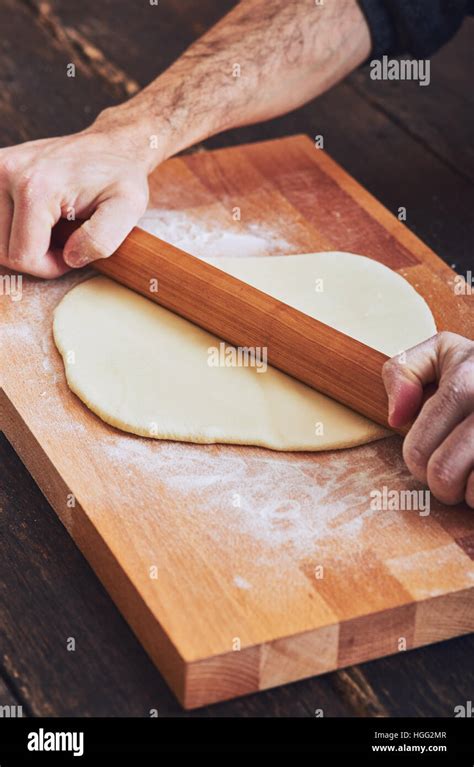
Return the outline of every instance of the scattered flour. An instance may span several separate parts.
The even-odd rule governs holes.
[[[231,257],[242,257],[290,254],[294,249],[291,244],[267,227],[253,223],[245,225],[234,221],[224,229],[218,224],[213,226],[203,220],[180,211],[157,209],[149,209],[139,222],[139,227],[199,258],[224,256]]]
[[[234,585],[239,589],[244,590],[248,590],[252,588],[251,584],[245,579],[238,575],[236,575],[233,580]]]
[[[151,442],[128,435],[117,438],[112,432],[101,446],[101,450],[128,480],[128,504],[143,506],[143,499],[153,486],[156,497],[173,499],[182,508],[183,524],[187,530],[200,529],[215,547],[227,552],[231,546],[239,546],[238,557],[245,545],[250,561],[264,567],[276,567],[282,575],[303,560],[321,555],[327,539],[332,541],[330,548],[334,553],[334,539],[349,540],[355,553],[359,547],[358,536],[366,520],[377,514],[383,527],[400,524],[400,513],[371,511],[369,490],[388,480],[391,487],[406,487],[413,483],[402,461],[398,441],[391,439],[352,450],[318,454],[279,453],[266,449],[165,442]],[[149,514],[158,515],[159,500]]]

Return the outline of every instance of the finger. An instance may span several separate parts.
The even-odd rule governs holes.
[[[90,219],[71,235],[64,248],[63,255],[65,261],[70,267],[79,268],[95,260],[108,257],[114,253],[135,225],[146,209],[147,199],[143,196],[132,197],[128,196],[116,196],[101,203]]]
[[[427,340],[387,361],[382,369],[382,376],[388,396],[389,424],[395,428],[402,426],[412,420],[420,408],[423,401],[424,385],[435,382],[437,377],[438,335]]]
[[[72,269],[65,263],[63,258],[62,249],[54,248],[50,248],[38,266],[33,268],[28,268],[28,273],[41,278],[50,279],[54,279],[66,273]]]
[[[471,471],[467,481],[465,499],[467,504],[474,510],[474,471]]]
[[[446,504],[451,505],[459,503],[467,496],[467,483],[473,467],[474,445],[474,413],[467,417],[454,429],[434,452],[429,460],[427,470],[427,483],[436,498]]]
[[[44,185],[38,182],[33,178],[28,178],[20,183],[13,191],[13,200],[14,206],[8,252],[9,266],[41,277],[48,269],[55,268],[58,259],[49,252],[52,228],[60,216],[60,208],[54,213],[52,209],[52,200],[48,198]]]
[[[446,376],[442,373],[438,389],[434,395],[426,401],[404,441],[403,448],[403,455],[405,462],[413,475],[422,482],[428,481],[427,470],[431,457],[439,447],[465,418],[470,417],[474,409],[474,382],[470,368],[459,366],[455,368]]]
[[[10,196],[7,192],[3,191],[0,194],[0,263],[7,265],[9,244],[12,220],[13,216],[13,202]]]
[[[45,253],[41,257],[21,260],[20,262],[9,261],[8,266],[13,269],[20,271],[39,278],[48,279],[54,279],[70,271],[70,267],[65,263],[60,249],[50,249]]]

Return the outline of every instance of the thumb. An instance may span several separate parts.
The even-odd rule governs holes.
[[[71,267],[80,268],[98,259],[106,258],[113,254],[130,232],[146,209],[147,200],[139,195],[129,196],[116,196],[108,199],[101,203],[90,219],[86,222],[70,236],[64,247],[63,254],[64,261]]]
[[[414,419],[424,401],[438,379],[440,342],[438,334],[406,351],[392,358],[385,363],[382,370],[382,375],[389,402],[389,424],[395,428],[401,427]]]

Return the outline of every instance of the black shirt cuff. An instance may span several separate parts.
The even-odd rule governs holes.
[[[371,59],[376,59],[386,55],[397,55],[405,53],[419,59],[428,58],[455,35],[466,15],[474,13],[474,0],[357,0],[368,24],[372,41]]]

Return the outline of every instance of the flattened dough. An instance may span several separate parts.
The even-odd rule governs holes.
[[[259,374],[255,367],[214,367],[208,365],[208,349],[220,345],[217,338],[163,308],[104,277],[96,277],[77,286],[66,295],[54,313],[54,339],[64,361],[69,386],[90,409],[108,423],[123,430],[147,437],[203,443],[229,443],[257,445],[280,450],[320,450],[353,446],[385,436],[386,430],[271,367]],[[389,355],[393,355],[428,338],[437,331],[432,315],[423,298],[400,276],[374,260],[340,251],[280,257],[216,259],[209,262],[241,279]]]

